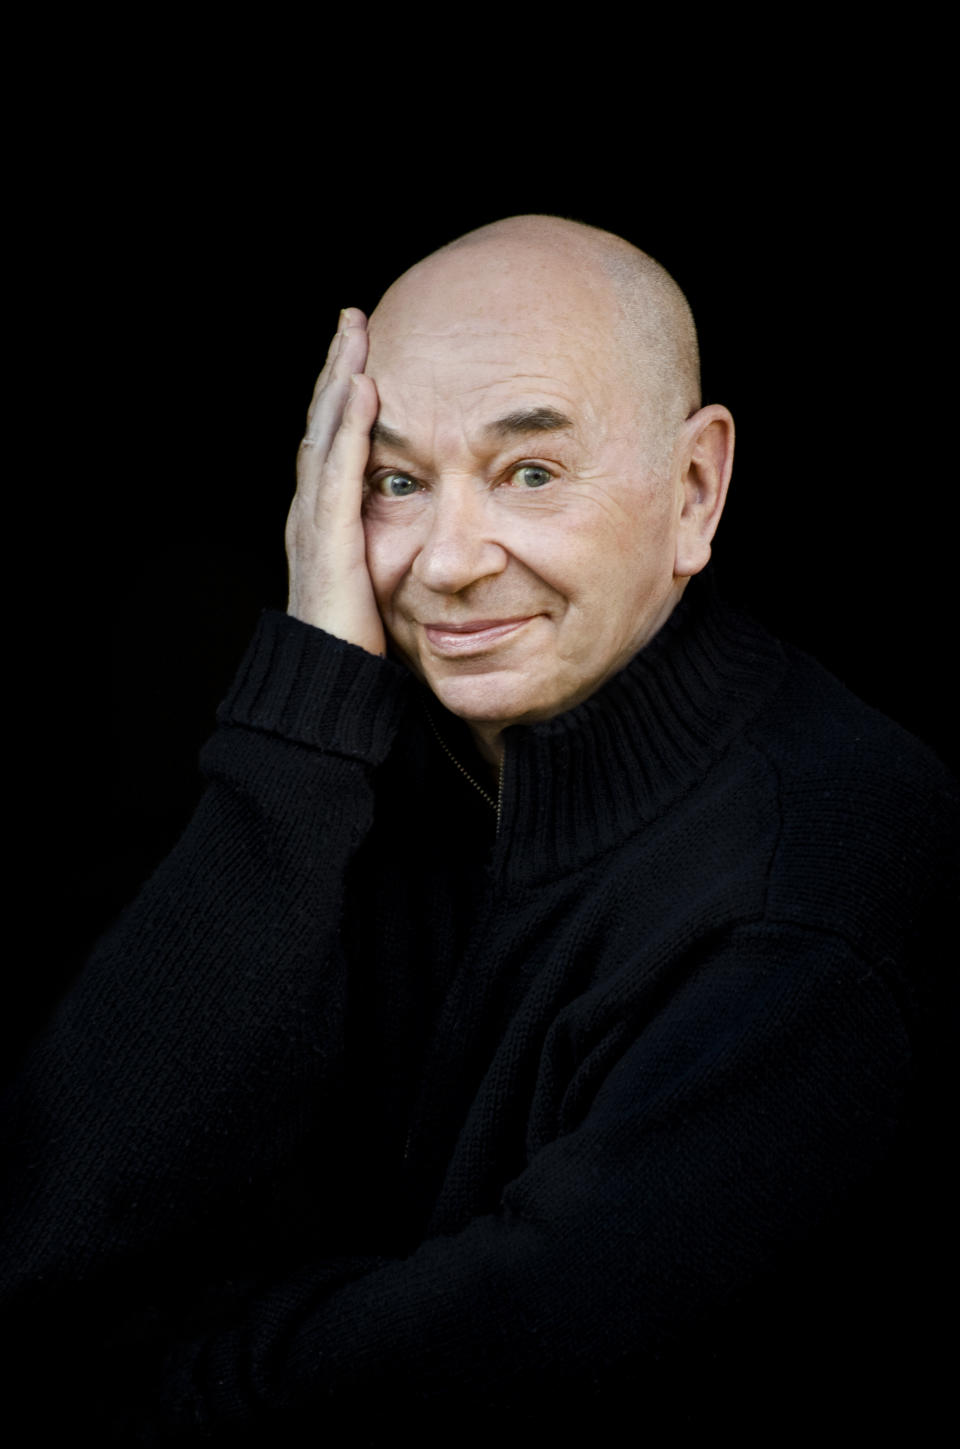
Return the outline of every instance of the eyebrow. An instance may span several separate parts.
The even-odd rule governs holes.
[[[503,439],[538,433],[545,433],[574,427],[573,419],[551,407],[542,406],[529,409],[518,409],[485,425],[483,431],[486,436]],[[411,452],[411,446],[405,438],[387,425],[377,420],[373,425],[370,433],[371,441],[402,451]]]
[[[549,432],[574,427],[573,420],[566,415],[551,407],[543,406],[530,409],[519,409],[485,426],[484,431],[488,436],[507,438],[533,433]]]

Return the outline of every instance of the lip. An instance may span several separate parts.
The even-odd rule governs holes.
[[[482,652],[504,639],[512,636],[538,616],[534,615],[505,619],[478,619],[459,624],[436,623],[423,625],[426,637],[433,651],[443,655],[456,656]]]

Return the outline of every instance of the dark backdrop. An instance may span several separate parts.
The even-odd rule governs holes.
[[[54,563],[32,601],[47,627],[39,648],[54,704],[39,777],[44,786],[40,872],[46,902],[42,959],[30,976],[26,1024],[68,976],[94,938],[174,840],[198,795],[195,757],[261,606],[284,604],[283,530],[303,415],[340,306],[371,308],[394,275],[435,246],[494,217],[532,209],[569,215],[621,233],[662,260],[688,294],[700,327],[706,399],[727,402],[740,429],[734,483],[715,553],[724,588],[784,636],[817,655],[854,690],[956,761],[948,695],[953,669],[952,579],[956,489],[943,461],[948,353],[939,153],[904,146],[898,132],[786,137],[716,143],[707,129],[694,144],[661,156],[657,170],[621,125],[614,150],[586,139],[554,169],[479,144],[463,154],[442,150],[442,127],[400,149],[386,143],[365,170],[351,163],[350,136],[304,149],[254,121],[209,115],[172,128],[167,110],[96,114],[76,146],[67,135],[55,172],[55,222],[36,233],[44,283],[36,292],[37,378],[49,407],[35,444],[46,486],[32,493],[33,526]]]

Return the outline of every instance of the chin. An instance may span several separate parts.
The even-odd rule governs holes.
[[[448,675],[437,677],[423,676],[430,689],[447,710],[470,723],[486,723],[506,725],[528,718],[545,717],[538,712],[538,699],[528,680],[511,676],[508,672],[498,671],[490,674],[474,674]]]

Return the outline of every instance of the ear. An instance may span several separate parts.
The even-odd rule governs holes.
[[[734,446],[734,421],[728,409],[718,404],[711,404],[692,415],[684,424],[678,442],[675,465],[680,511],[677,530],[674,577],[687,578],[701,571],[709,561],[712,541],[725,503],[732,469]]]

